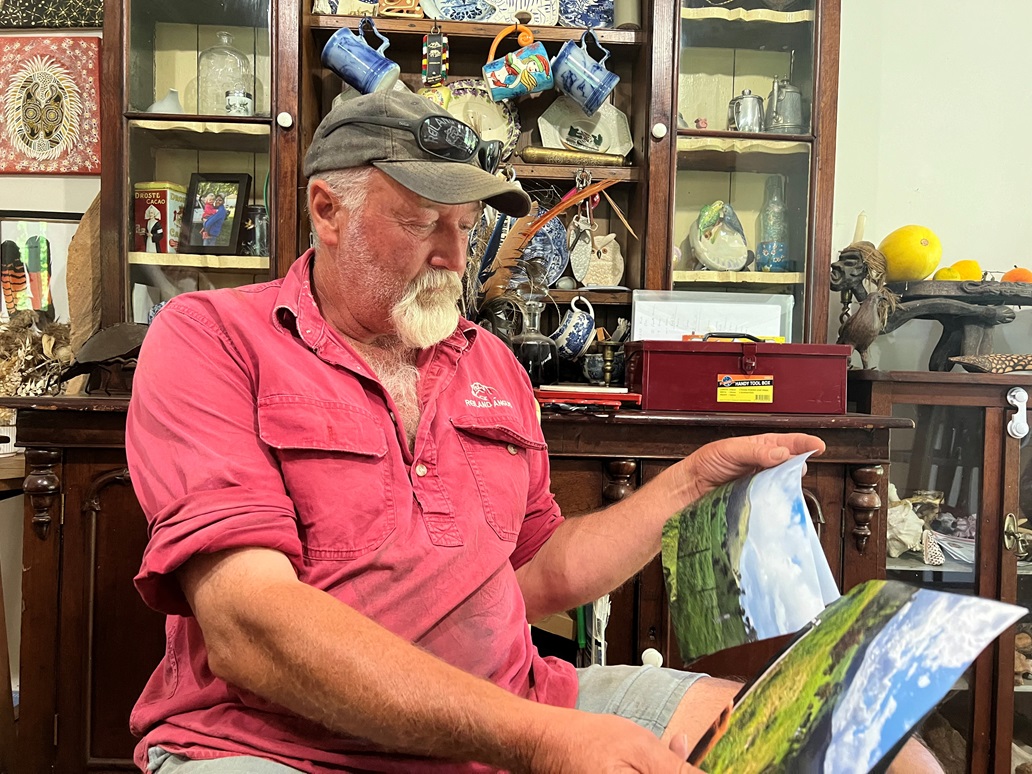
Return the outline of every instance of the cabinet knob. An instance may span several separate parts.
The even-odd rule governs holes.
[[[294,122],[293,117],[288,112],[284,111],[279,113],[276,118],[276,121],[279,126],[284,129],[288,129],[292,127]]]
[[[648,665],[658,667],[662,667],[664,659],[662,654],[656,649],[651,647],[644,650],[641,655],[641,660],[643,665]]]
[[[663,138],[667,135],[668,131],[667,125],[659,121],[658,123],[654,124],[651,131],[653,137],[658,140]]]

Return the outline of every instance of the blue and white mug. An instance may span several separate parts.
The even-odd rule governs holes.
[[[550,336],[556,343],[560,357],[570,360],[575,360],[590,346],[595,332],[595,321],[593,308],[589,301],[583,296],[575,296],[570,303],[570,308],[560,322],[559,326]],[[582,302],[584,308],[578,308],[578,302]]]
[[[557,89],[578,103],[588,116],[594,115],[620,80],[619,76],[607,70],[604,64],[610,55],[610,51],[602,46],[593,29],[587,29],[582,35],[579,43],[574,41],[566,41],[552,61],[552,71]],[[587,42],[590,35],[599,51],[603,54],[600,60],[595,59],[588,53]]]
[[[323,64],[335,73],[346,83],[365,94],[393,88],[400,74],[400,66],[386,57],[384,53],[390,45],[388,39],[378,31],[371,17],[361,17],[357,34],[345,26],[333,33],[322,52],[321,59]],[[375,49],[366,39],[366,31],[371,31],[382,43]]]

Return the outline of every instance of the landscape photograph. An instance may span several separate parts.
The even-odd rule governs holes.
[[[990,600],[927,590],[892,581],[867,581],[828,607],[802,636],[796,639],[748,690],[732,710],[721,735],[693,753],[691,761],[711,774],[808,771],[833,773],[867,772],[878,765],[943,697],[984,647],[1025,610]]]
[[[839,595],[802,497],[801,480],[805,457],[801,455],[776,467],[729,483],[715,490],[671,518],[664,527],[662,561],[667,584],[671,618],[683,660],[687,661],[747,642],[797,632]]]

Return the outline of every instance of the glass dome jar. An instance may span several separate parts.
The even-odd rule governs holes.
[[[253,96],[253,79],[251,66],[245,54],[232,46],[233,36],[230,32],[220,31],[216,34],[219,43],[201,52],[198,61],[198,112],[203,115],[253,115],[253,97],[250,110],[241,104],[241,95]]]

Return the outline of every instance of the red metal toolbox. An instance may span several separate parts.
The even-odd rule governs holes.
[[[642,395],[642,410],[830,414],[843,414],[846,410],[846,382],[851,346],[845,345],[785,344],[737,340],[733,341],[635,341],[625,344],[627,383],[629,389]]]

